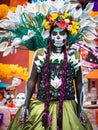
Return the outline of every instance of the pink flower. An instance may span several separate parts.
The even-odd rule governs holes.
[[[56,25],[63,30],[67,27],[67,23],[63,20],[62,20]]]
[[[67,30],[71,31],[72,29],[72,25],[68,25]]]

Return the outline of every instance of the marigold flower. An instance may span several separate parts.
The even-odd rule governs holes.
[[[18,76],[24,80],[26,80],[27,81],[29,74],[27,71],[27,68],[16,65],[12,64],[4,64],[0,63],[0,79],[8,79],[12,78],[12,77],[17,75]]]
[[[98,16],[98,11],[91,11],[90,14],[90,16],[95,17],[93,16]]]
[[[0,19],[2,19],[6,18],[7,14],[8,14],[9,8],[6,4],[1,4],[0,7]]]

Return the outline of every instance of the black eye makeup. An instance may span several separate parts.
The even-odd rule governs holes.
[[[66,32],[65,31],[61,31],[60,33],[59,31],[59,34],[63,36],[63,34],[64,36]],[[53,31],[52,34],[54,36],[56,36],[58,33],[58,32]]]
[[[60,34],[61,35],[65,35],[65,31],[61,31]]]
[[[58,35],[57,34],[57,32],[53,31],[52,34],[54,36]]]

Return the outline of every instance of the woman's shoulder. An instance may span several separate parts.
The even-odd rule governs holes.
[[[80,59],[80,52],[78,50],[71,48],[68,50],[68,55],[71,56],[73,56],[74,55],[76,59]]]
[[[46,48],[41,48],[36,50],[36,54],[42,56],[45,54],[46,50]]]

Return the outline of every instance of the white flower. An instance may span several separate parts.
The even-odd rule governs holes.
[[[13,50],[12,46],[8,46],[3,53],[3,56],[6,56],[12,52]]]
[[[75,56],[76,55],[69,56],[68,54],[68,60],[69,62],[73,62],[73,64],[78,64],[79,60],[80,59],[76,59]]]
[[[38,58],[39,60],[44,62],[45,58],[45,54],[42,56],[38,55]]]
[[[35,33],[32,29],[32,31],[30,30],[29,29],[27,35],[23,35],[22,40],[25,40],[23,41],[28,40],[35,35]]]
[[[16,25],[16,23],[12,22],[14,21],[6,20],[2,20],[0,23],[0,27],[4,29],[13,30],[17,28]],[[17,25],[17,26],[18,26],[19,25]]]
[[[29,36],[28,35],[24,35],[22,38],[23,41],[24,39],[24,41],[29,39]]]
[[[21,43],[21,39],[19,38],[15,38],[12,43],[12,46],[20,47],[19,46]]]
[[[83,62],[78,63],[75,67],[75,68],[79,68],[77,67],[82,66]]]
[[[38,66],[42,65],[41,64],[39,60],[37,60],[36,62],[35,60],[35,64]]]
[[[49,30],[43,30],[42,35],[44,39],[48,37],[49,37]]]
[[[35,35],[35,32],[32,30],[28,30],[28,36],[31,37]]]
[[[67,23],[69,23],[71,21],[68,19],[63,20]]]
[[[19,24],[21,21],[20,14],[12,13],[14,12],[9,11],[7,17],[9,21],[9,22],[13,22],[15,24]]]
[[[59,54],[61,53],[52,53],[50,57],[50,58],[52,61],[52,62],[56,60],[60,61],[59,62],[60,64],[61,59],[62,61],[64,57],[64,53]]]
[[[2,42],[0,45],[0,52],[1,52],[5,51],[8,45],[8,42]]]
[[[55,78],[52,80],[51,78],[51,85],[55,88],[59,88],[61,85],[61,79],[59,79],[56,75]]]
[[[35,3],[30,3],[32,4],[28,3],[27,4],[27,5],[25,9],[25,10],[31,14],[34,14],[32,15],[36,14],[36,10]]]

